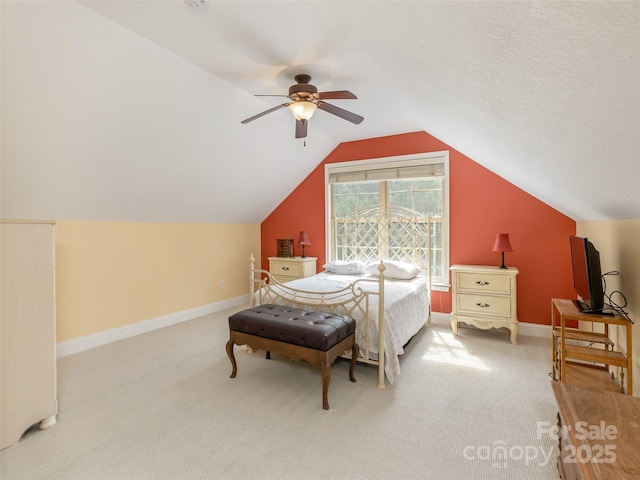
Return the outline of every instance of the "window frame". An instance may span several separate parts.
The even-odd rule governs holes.
[[[331,216],[333,199],[332,195],[330,179],[331,174],[335,174],[383,169],[388,169],[436,164],[441,163],[444,167],[443,193],[442,246],[442,277],[433,279],[433,289],[447,291],[449,286],[448,282],[450,242],[449,244],[450,233],[449,182],[449,151],[437,151],[416,154],[368,159],[325,164],[325,231],[326,257],[327,261],[333,260],[331,257],[333,237]]]

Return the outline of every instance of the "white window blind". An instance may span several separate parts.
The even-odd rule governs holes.
[[[330,171],[328,180],[330,184],[369,181],[376,181],[441,176],[445,176],[445,168],[444,163],[433,163],[429,164],[396,166],[392,167],[369,168],[356,170]]]

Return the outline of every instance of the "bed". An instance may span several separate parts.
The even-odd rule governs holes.
[[[352,316],[357,321],[356,340],[360,348],[359,362],[376,366],[378,370],[378,388],[385,388],[385,377],[392,386],[396,383],[401,373],[399,358],[408,342],[429,320],[431,283],[429,274],[431,261],[430,247],[431,229],[429,220],[419,219],[409,210],[397,208],[381,210],[377,206],[353,212],[334,227],[340,232],[335,241],[332,254],[340,256],[341,260],[326,263],[328,270],[306,278],[281,283],[266,270],[256,269],[254,256],[250,256],[250,306],[270,303]]]

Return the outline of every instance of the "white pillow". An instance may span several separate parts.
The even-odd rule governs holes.
[[[362,262],[358,261],[351,261],[338,260],[330,262],[323,265],[324,269],[329,272],[340,275],[359,275],[365,273],[365,266]]]
[[[386,268],[384,272],[385,277],[393,279],[406,280],[415,278],[421,271],[420,267],[406,262],[391,260],[386,260],[382,262]],[[372,275],[379,275],[379,271],[378,268],[381,262],[374,262],[366,266],[366,272]]]

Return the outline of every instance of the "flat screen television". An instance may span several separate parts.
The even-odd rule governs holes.
[[[588,239],[572,235],[570,238],[570,245],[572,264],[573,279],[575,292],[579,298],[577,304],[581,312],[586,313],[602,314],[604,306],[604,293],[600,262],[600,256],[598,251]]]

